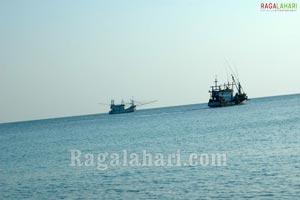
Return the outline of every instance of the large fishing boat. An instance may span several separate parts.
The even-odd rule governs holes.
[[[232,79],[232,83],[226,83],[222,85],[218,85],[218,81],[216,77],[215,81],[215,85],[211,86],[211,90],[209,91],[210,95],[210,98],[208,104],[209,107],[223,107],[227,106],[238,105],[242,103],[248,99],[248,98],[241,85],[238,79],[237,78],[237,83],[234,76],[235,75],[231,75]],[[236,92],[234,95],[235,90],[236,88]]]

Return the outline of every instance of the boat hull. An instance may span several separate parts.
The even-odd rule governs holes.
[[[219,107],[223,107],[230,106],[239,105],[243,103],[244,101],[238,103],[236,102],[225,102],[215,101],[213,102],[208,102],[208,106],[214,108]]]
[[[136,109],[136,107],[134,106],[132,106],[128,108],[123,110],[111,110],[110,109],[109,114],[121,114],[134,112]]]
[[[208,105],[210,107],[222,107],[238,105],[244,103],[248,98],[246,94],[241,94],[243,95],[237,95],[232,99],[229,101],[223,100],[225,99],[220,98],[216,100],[209,100]]]

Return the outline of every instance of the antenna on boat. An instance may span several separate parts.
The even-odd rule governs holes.
[[[215,75],[215,87],[219,86],[217,85],[218,81],[217,79],[217,75]]]

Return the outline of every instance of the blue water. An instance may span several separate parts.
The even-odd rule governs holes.
[[[0,199],[208,199],[212,198],[223,199],[240,199],[244,198],[263,199],[300,199],[300,95],[288,95],[275,97],[252,99],[244,105],[231,107],[211,109],[205,104],[182,106],[138,111],[134,113],[115,115],[104,114],[5,124],[0,124]],[[152,152],[172,153],[179,149],[185,154],[196,152],[214,153],[219,152],[227,153],[227,166],[216,167],[208,166],[160,167],[113,167],[106,170],[99,170],[95,167],[70,167],[70,149],[78,149],[85,153],[114,152],[120,152],[125,149],[131,152],[140,153],[143,149]]]

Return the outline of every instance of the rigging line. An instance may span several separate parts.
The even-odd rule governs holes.
[[[233,75],[237,80],[238,81],[239,81],[237,77],[237,76],[229,63],[227,59],[225,59],[227,64],[231,71]]]
[[[236,77],[239,83],[239,76],[237,68],[234,62],[233,65],[233,66],[237,75],[237,77]]]

